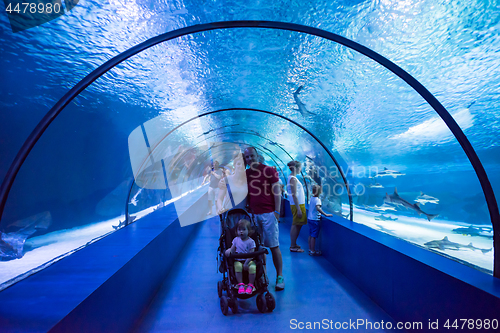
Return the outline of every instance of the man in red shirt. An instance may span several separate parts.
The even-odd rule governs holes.
[[[251,147],[244,150],[245,163],[250,167],[246,172],[248,191],[247,204],[252,212],[263,238],[264,246],[269,247],[271,251],[274,265],[277,271],[276,290],[283,290],[285,286],[284,279],[282,273],[282,255],[279,246],[279,232],[278,223],[280,214],[281,196],[281,191],[278,174],[276,170],[259,162],[259,156],[255,148]]]

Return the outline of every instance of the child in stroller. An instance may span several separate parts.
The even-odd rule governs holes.
[[[225,216],[221,215],[221,230],[220,243],[218,251],[218,258],[221,262],[219,270],[223,275],[223,280],[218,282],[218,294],[220,298],[220,303],[222,314],[227,315],[229,306],[234,314],[238,311],[237,299],[247,299],[257,295],[256,299],[257,307],[260,312],[273,311],[275,307],[275,301],[274,297],[268,290],[269,281],[267,277],[265,266],[265,254],[269,253],[262,245],[259,233],[253,231],[257,230],[256,226],[249,214],[243,209],[236,208],[226,212]],[[255,250],[247,253],[235,253],[236,246],[233,246],[233,239],[237,236],[238,224],[246,228],[241,228],[244,233],[248,227],[248,233],[250,237],[247,241],[251,246],[255,243]],[[240,270],[242,259],[247,264],[248,268],[242,271]],[[250,262],[255,263],[255,275],[254,270]],[[246,222],[239,222],[246,219]],[[247,287],[243,288],[246,283]]]
[[[237,282],[238,294],[244,294],[242,293],[251,294],[255,290],[254,283],[255,279],[256,267],[255,263],[249,258],[245,259],[234,259],[234,268]],[[249,235],[252,231],[251,228],[250,221],[242,219],[237,224],[237,237],[234,237],[230,248],[225,251],[225,256],[229,258],[231,254],[241,254],[254,252],[256,247],[255,242]],[[243,284],[242,270],[248,271],[248,285]]]

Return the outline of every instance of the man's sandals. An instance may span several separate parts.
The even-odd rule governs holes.
[[[295,247],[290,247],[290,252],[300,252],[300,253],[304,252],[303,248],[302,250],[300,246],[296,245]]]

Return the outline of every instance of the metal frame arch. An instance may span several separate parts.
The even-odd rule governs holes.
[[[235,133],[238,134],[246,134],[256,136],[263,139],[268,140],[266,141],[271,142],[271,140],[257,133],[254,133],[242,131],[237,131],[232,129],[231,131],[227,132],[222,132],[221,134]],[[301,175],[303,179],[306,189],[306,201],[309,201],[309,195],[306,178],[304,176],[302,171],[301,170]],[[259,144],[260,145],[262,149],[268,150],[270,152],[285,165],[286,165],[276,154],[274,151]],[[293,159],[286,149],[285,149],[280,145],[277,146],[290,158],[291,161]],[[204,139],[209,139],[218,135],[220,134],[215,134],[212,136]],[[285,178],[285,187],[287,184],[287,182]]]
[[[207,137],[203,140],[199,141],[198,142],[193,144],[193,145],[190,149],[183,153],[183,155],[182,156],[187,153],[187,151],[188,151],[195,148],[196,147],[202,142],[205,140],[211,139],[211,138],[219,136],[220,134],[214,134],[213,136]],[[234,132],[230,131],[232,132],[225,132],[221,133],[221,134],[234,133],[239,133],[252,135],[260,137],[265,139],[267,139],[263,137],[253,133],[243,132]],[[283,164],[285,165],[285,164],[275,153],[271,151],[274,156]],[[160,142],[166,139],[166,137],[164,137]],[[226,142],[230,142],[228,141],[223,141]],[[244,144],[248,145],[247,143]],[[177,163],[179,162],[174,162]]]
[[[150,154],[147,155],[143,161],[139,170],[142,170],[143,166],[147,162],[149,157],[168,136],[178,129],[192,121],[214,113],[237,110],[242,111],[256,111],[265,113],[282,118],[294,124],[312,136],[323,148],[331,158],[337,167],[345,182],[346,188],[348,195],[350,207],[350,220],[353,221],[353,209],[352,198],[348,184],[341,168],[334,157],[322,142],[309,131],[301,125],[290,119],[284,116],[279,115],[269,111],[249,108],[231,108],[227,109],[221,109],[207,112],[191,118],[176,126],[163,136],[152,148]],[[128,225],[128,203],[130,199],[131,192],[135,183],[136,174],[135,176],[127,196],[127,201],[125,209],[125,218],[124,225]],[[207,139],[207,137],[192,146],[180,155],[174,164],[177,164],[186,153],[196,147],[200,143]],[[270,142],[270,139],[256,133],[252,133],[237,131],[235,133],[242,133],[257,136]],[[308,189],[306,180],[302,172],[301,173],[307,192]],[[282,150],[292,159],[291,155],[282,147],[278,146]],[[272,151],[268,149],[271,152],[278,158],[283,165],[285,165],[285,163],[275,155]],[[221,134],[234,132],[234,128],[228,132],[224,132]],[[274,162],[278,165],[270,155],[266,153]],[[220,134],[214,134],[210,138],[218,135]],[[258,151],[263,149],[255,147]],[[285,174],[280,167],[283,175]],[[242,144],[248,144],[244,142]],[[139,174],[142,171],[138,171]],[[286,185],[286,178],[285,183]]]
[[[172,129],[167,133],[156,143],[154,147],[151,147],[151,152],[154,152],[160,143],[173,132],[188,123],[196,119],[212,114],[229,111],[251,111],[264,113],[281,118],[295,125],[300,128],[305,132],[309,134],[314,140],[316,140],[327,153],[330,157],[336,166],[345,184],[349,200],[350,212],[350,217],[351,223],[353,220],[353,208],[352,197],[347,179],[341,167],[329,149],[325,146],[323,142],[318,138],[310,131],[303,126],[296,122],[282,115],[277,114],[269,111],[259,109],[251,108],[227,108],[211,111],[205,112],[189,119],[183,122]],[[149,154],[143,161],[139,170],[142,170],[143,166],[148,160]]]
[[[383,56],[364,46],[339,35],[316,28],[290,23],[267,21],[225,21],[191,26],[172,31],[152,38],[129,49],[106,62],[93,71],[66,93],[42,119],[23,144],[8,170],[0,188],[0,220],[2,216],[8,195],[21,166],[36,143],[47,128],[62,110],[82,91],[99,77],[115,66],[134,55],[146,49],[159,43],[193,33],[219,29],[236,28],[261,28],[276,29],[300,32],[324,38],[338,43],[355,50],[380,64],[398,76],[406,82],[422,96],[441,117],[460,144],[469,159],[477,175],[484,193],[490,215],[494,233],[493,244],[497,254],[494,259],[494,276],[500,278],[500,222],[499,208],[490,182],[483,166],[471,144],[457,123],[444,107],[422,84],[401,68]],[[351,200],[350,192],[348,193]]]
[[[142,170],[142,166],[148,158],[150,154],[152,154],[163,141],[167,139],[168,136],[178,129],[185,125],[194,120],[202,117],[209,114],[203,114],[198,116],[197,116],[190,119],[177,126],[171,130],[160,140],[156,144],[152,149],[141,165],[140,171]],[[128,192],[125,210],[125,220],[123,223],[123,226],[130,224],[129,221],[128,205],[130,201],[130,196],[135,183],[135,175],[134,179],[130,188]],[[181,154],[178,158],[173,164],[177,164],[187,152],[194,149],[200,143],[206,140],[207,138],[198,142]],[[272,159],[275,164],[280,168],[281,172],[284,175],[283,171],[276,162],[273,157],[259,147],[255,147],[256,149],[261,151]],[[241,132],[237,132],[256,136],[269,141],[269,139],[255,133]],[[282,146],[278,147],[282,150],[291,158],[291,156]],[[286,164],[280,159],[270,150],[268,151],[272,152],[276,156],[282,164],[286,166]],[[249,145],[245,142],[238,142],[240,144]],[[302,176],[304,179],[305,185],[307,190],[307,184],[303,175]],[[211,138],[219,134],[216,134],[208,138]],[[209,150],[210,149],[203,151],[203,153]],[[226,110],[218,110],[221,111],[228,111]],[[120,228],[122,225],[122,223],[120,223]],[[214,112],[218,112],[217,110]],[[285,181],[286,186],[286,178]]]
[[[270,139],[257,133],[246,132],[244,131],[240,131],[230,130],[232,131],[220,133],[223,134],[232,133],[253,135],[266,140],[269,142],[273,142]],[[293,159],[286,149],[285,149],[280,145],[277,146],[290,158],[291,161]],[[261,148],[269,151],[275,156],[279,159],[275,152],[268,148],[264,147],[265,146],[258,144],[262,147]],[[304,181],[307,191],[307,183],[302,171],[301,170],[301,175]],[[307,198],[309,193],[306,193]],[[285,181],[285,186],[286,184],[286,179]],[[307,199],[308,202],[308,197]]]
[[[271,140],[259,134],[248,132],[242,131],[238,131],[230,130],[232,131],[224,132],[220,133],[221,134],[220,135],[229,134],[234,134],[232,133],[239,134],[244,134],[256,136],[260,138],[264,139],[268,141],[272,141]],[[262,149],[267,150],[273,154],[277,159],[285,165],[286,165],[276,154],[275,152],[269,149],[262,146],[261,147]],[[292,159],[291,155],[282,147],[280,145],[279,148],[291,159]],[[219,135],[219,134],[214,135],[207,138],[205,139],[209,139]]]

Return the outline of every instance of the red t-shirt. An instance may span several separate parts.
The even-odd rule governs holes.
[[[278,172],[273,168],[260,163],[259,166],[254,169],[247,169],[246,173],[248,189],[248,193],[247,202],[251,210],[256,214],[270,213],[275,211],[275,202],[271,184],[279,182]]]

